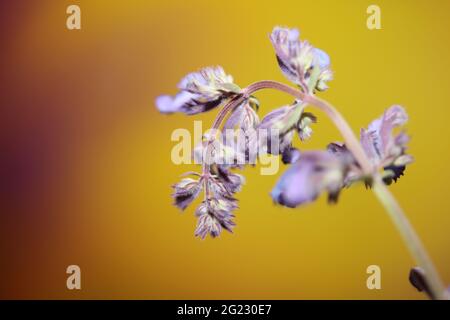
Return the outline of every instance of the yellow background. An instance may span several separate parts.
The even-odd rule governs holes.
[[[11,162],[22,178],[20,188],[10,189],[1,217],[1,298],[13,298],[268,299],[423,299],[408,282],[408,271],[414,264],[394,227],[372,193],[360,186],[344,191],[337,206],[328,206],[323,196],[313,204],[293,210],[275,206],[268,195],[279,176],[260,176],[258,167],[243,170],[247,182],[241,193],[235,234],[223,233],[221,238],[202,241],[194,237],[195,219],[192,206],[183,214],[171,205],[170,188],[190,166],[175,166],[170,160],[171,132],[178,127],[192,129],[194,120],[202,119],[204,128],[213,121],[216,111],[195,117],[159,115],[153,103],[156,95],[176,92],[176,84],[185,74],[208,65],[222,65],[241,87],[266,78],[288,83],[279,70],[267,35],[276,24],[300,28],[302,37],[330,54],[335,77],[328,91],[319,95],[337,106],[356,132],[393,104],[402,104],[409,114],[410,152],[416,160],[392,189],[427,248],[445,282],[450,284],[450,198],[448,192],[450,151],[448,147],[450,91],[449,1],[322,1],[39,1],[2,6],[2,108],[7,116],[2,119],[2,135],[11,145]],[[324,148],[328,142],[341,140],[338,132],[322,113],[316,112],[319,118],[312,140],[300,146],[304,149]],[[259,93],[261,115],[292,100],[289,96],[271,91]],[[66,266],[77,263],[82,269],[82,291],[66,290]],[[82,14],[82,31],[66,30],[66,6],[79,3]],[[373,263],[382,269],[382,290],[366,289],[366,268]],[[374,3],[381,7],[382,30],[368,31],[366,8]],[[15,170],[7,182],[17,182]]]

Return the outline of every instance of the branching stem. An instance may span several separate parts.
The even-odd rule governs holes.
[[[448,295],[436,270],[423,245],[394,196],[384,184],[377,170],[368,158],[358,140],[347,122],[337,109],[327,102],[311,94],[306,94],[300,90],[275,81],[269,81],[268,80],[254,83],[242,90],[242,94],[230,100],[220,111],[211,129],[219,129],[225,117],[244,101],[250,97],[253,93],[262,89],[275,89],[286,93],[306,103],[316,107],[323,111],[331,120],[340,132],[344,139],[346,146],[353,155],[362,170],[367,176],[372,178],[373,184],[373,191],[386,210],[411,254],[419,266],[423,268],[431,291],[436,299],[448,299]],[[203,168],[203,172],[205,175],[209,174],[209,162],[205,161]],[[207,143],[206,155],[209,157],[209,150],[212,140]]]

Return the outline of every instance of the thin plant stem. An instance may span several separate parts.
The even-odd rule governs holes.
[[[302,101],[318,108],[324,112],[332,121],[340,132],[344,139],[346,146],[353,155],[361,168],[364,174],[372,178],[373,184],[373,190],[378,199],[383,205],[400,234],[405,244],[418,265],[424,269],[428,284],[433,295],[437,299],[449,299],[445,288],[435,268],[422,243],[394,196],[384,184],[378,172],[365,153],[360,143],[347,122],[337,109],[327,102],[315,96],[308,94],[284,84],[274,81],[267,80],[254,83],[242,90],[242,94],[231,100],[222,108],[214,122],[213,129],[219,129],[227,114],[233,110],[253,93],[262,89],[275,89],[286,93]],[[208,170],[208,165],[204,164],[203,171]],[[209,150],[210,143],[206,146]]]
[[[341,133],[345,141],[347,147],[352,153],[366,175],[370,175],[373,173],[374,169],[361,146],[350,127],[341,114],[329,103],[314,96],[305,94],[301,91],[281,83],[274,81],[262,81],[249,85],[244,92],[249,95],[258,90],[268,88],[279,90],[289,94],[304,102],[315,106],[327,114]]]
[[[228,114],[231,112],[245,100],[245,97],[242,95],[240,95],[227,102],[224,106],[219,112],[212,126],[213,134],[217,134],[216,130],[220,128],[221,124]],[[210,177],[210,170],[209,166],[210,160],[211,143],[214,141],[212,137],[207,143],[205,153],[205,158],[203,164],[202,172],[202,176],[204,180],[205,194],[205,200],[208,200],[210,198],[209,193],[209,184],[208,180]]]
[[[230,112],[231,112],[240,104],[246,99],[244,95],[240,95],[227,102],[219,112],[211,128],[213,132],[214,137],[207,141],[206,150],[205,155],[206,153],[206,158],[203,165],[203,176],[209,176],[209,165],[210,147],[217,133],[217,129],[219,129],[223,121]]]
[[[393,195],[385,185],[379,176],[374,178],[373,187],[373,191],[388,213],[391,219],[401,235],[404,242],[420,267],[422,267],[425,273],[427,283],[433,297],[439,300],[448,299],[446,290],[436,270],[421,241],[408,220],[404,212]]]

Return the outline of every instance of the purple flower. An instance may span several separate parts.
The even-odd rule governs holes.
[[[284,75],[291,81],[299,85],[309,92],[316,90],[322,91],[328,89],[326,82],[332,79],[333,75],[329,68],[330,64],[330,58],[325,52],[319,49],[315,48],[306,41],[299,41],[299,31],[296,29],[291,29],[280,27],[275,27],[272,32],[270,38],[276,53],[278,63]]]
[[[406,145],[409,140],[408,136],[402,132],[395,136],[393,134],[393,129],[407,123],[408,117],[402,106],[394,105],[385,111],[381,117],[373,121],[366,129],[361,129],[361,143],[367,155],[374,165],[385,170],[383,177],[384,181],[388,184],[402,176],[407,164],[410,164],[413,160],[411,156],[406,154]]]
[[[257,112],[259,105],[258,99],[251,97],[246,100],[234,110],[225,123],[223,129],[225,134],[222,136],[224,144],[228,146],[232,146],[245,159],[245,163],[254,163],[258,152],[258,139],[256,130],[260,122]]]
[[[296,131],[302,141],[310,138],[312,133],[312,128],[309,126],[317,121],[317,119],[313,114],[303,111],[304,105],[300,102],[296,102],[293,104],[288,106],[284,106],[274,110],[265,116],[261,122],[259,129],[267,130],[267,152],[275,155],[282,154],[284,159],[290,163],[292,155],[290,153],[293,151],[292,142]],[[274,144],[273,140],[276,136],[278,144]]]
[[[205,178],[208,185],[208,189],[210,193],[208,198],[213,198],[226,200],[235,201],[234,194],[240,191],[243,184],[245,180],[242,175],[236,174],[227,169],[223,166],[219,165],[211,165],[210,168],[210,176]]]
[[[256,113],[259,107],[259,103],[257,99],[252,97],[243,102],[243,103],[236,108],[227,120],[224,125],[224,129],[240,129],[244,130],[254,129],[258,126],[259,122],[259,118],[257,113]]]
[[[200,177],[198,180],[190,178],[184,178],[178,183],[173,186],[174,190],[172,196],[174,199],[174,205],[183,210],[185,209],[200,195],[201,191],[205,191],[205,199],[197,208],[195,213],[198,218],[197,228],[194,234],[204,239],[208,233],[213,237],[220,235],[222,228],[231,232],[235,224],[233,220],[234,216],[232,212],[237,208],[237,201],[234,197],[234,194],[240,191],[244,181],[243,176],[234,173],[222,166],[215,164],[210,166],[210,170],[209,174],[201,175],[192,172],[187,174],[194,175]]]
[[[203,239],[208,235],[218,237],[224,228],[231,233],[235,225],[233,212],[237,207],[236,193],[240,191],[244,182],[244,177],[232,171],[254,161],[262,152],[280,156],[283,163],[290,164],[271,192],[274,202],[291,208],[311,202],[326,192],[329,202],[336,202],[342,188],[350,186],[355,182],[362,181],[370,186],[374,177],[378,179],[378,173],[373,175],[369,169],[377,169],[386,185],[404,175],[406,165],[412,162],[412,157],[405,152],[409,137],[404,133],[394,134],[393,130],[406,123],[408,118],[404,109],[399,106],[393,106],[361,132],[360,140],[361,145],[371,164],[365,159],[359,159],[364,166],[360,165],[350,150],[342,143],[330,143],[325,151],[300,151],[293,146],[293,139],[297,136],[303,142],[312,136],[312,124],[317,122],[317,118],[304,110],[308,103],[326,110],[326,106],[314,97],[315,92],[327,89],[327,83],[333,76],[330,66],[330,57],[322,50],[314,47],[307,41],[299,40],[299,30],[275,26],[270,36],[279,66],[285,76],[299,86],[300,91],[272,81],[257,82],[241,90],[221,67],[208,67],[187,75],[178,84],[179,91],[175,96],[163,95],[156,98],[156,106],[161,113],[172,113],[179,112],[191,115],[207,111],[228,102],[227,107],[221,110],[215,120],[212,129],[202,137],[202,141],[194,148],[194,162],[202,165],[202,174],[193,174],[195,178],[184,178],[173,186],[174,205],[184,211],[203,192],[204,199],[194,212],[198,219],[195,235]],[[260,121],[258,114],[259,102],[252,94],[263,88],[271,88],[290,93],[296,100],[291,104],[272,110]],[[338,119],[335,123],[345,136],[345,125]]]
[[[155,102],[158,109],[161,113],[169,113],[180,112],[191,115],[207,111],[220,105],[223,101],[240,93],[240,88],[234,84],[232,76],[226,74],[221,67],[208,67],[197,72],[191,73],[182,79],[178,85],[180,92],[173,97],[168,95],[158,96]]]
[[[231,196],[235,193],[239,192],[245,180],[243,176],[232,172],[224,167],[225,166],[216,166],[217,173],[216,174],[217,179],[221,182],[226,190],[228,195]],[[224,196],[219,194],[218,196],[220,197]]]
[[[395,105],[385,111],[383,115],[370,123],[367,129],[361,129],[360,142],[368,158],[376,168],[383,171],[382,176],[385,183],[389,185],[392,181],[396,182],[399,177],[403,175],[407,165],[412,163],[413,159],[410,155],[406,154],[407,144],[409,138],[404,132],[394,135],[393,130],[407,122],[408,117],[404,109],[401,106]],[[345,145],[337,143],[333,143],[328,146],[328,150],[337,155],[353,159],[353,168],[349,170],[346,179],[347,186],[353,182],[365,179],[355,160]]]
[[[195,232],[195,236],[197,236],[201,238],[201,239],[205,239],[208,234],[209,234],[214,238],[220,235],[222,228],[219,222],[214,216],[209,214],[210,213],[205,213],[198,216],[197,225]]]
[[[328,192],[329,196],[329,201],[335,202],[344,183],[345,173],[347,169],[347,164],[343,159],[325,151],[309,151],[301,154],[299,158],[282,176],[271,193],[273,200],[277,203],[291,208],[314,201],[322,192]]]
[[[379,118],[375,120],[365,129],[361,129],[361,143],[367,155],[375,165],[387,165],[392,164],[393,161],[404,153],[409,138],[403,133],[398,134],[400,135],[394,137],[392,133],[393,129],[406,123],[408,119],[408,117],[404,109],[401,106],[395,105],[385,111],[385,113]]]
[[[234,216],[231,212],[238,207],[234,202],[221,199],[216,199],[212,198],[204,201],[196,210],[196,215],[198,218],[197,227],[195,231],[195,236],[198,236],[203,239],[209,234],[214,238],[220,235],[222,228],[230,232],[231,232],[235,224],[233,220]]]
[[[232,167],[239,167],[245,164],[245,154],[240,150],[230,143],[226,141],[222,141],[218,139],[214,140],[210,137],[206,136],[194,149],[194,159],[195,163],[202,164],[206,164],[210,165],[215,164]],[[226,144],[222,142],[227,142]]]
[[[190,178],[185,178],[173,186],[174,191],[172,195],[174,199],[174,205],[183,210],[187,208],[198,196],[202,190],[202,186],[201,181]]]

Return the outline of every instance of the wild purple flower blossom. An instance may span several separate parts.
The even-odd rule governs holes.
[[[404,109],[401,106],[395,105],[385,111],[383,115],[370,123],[367,129],[361,129],[360,137],[361,145],[367,156],[372,163],[378,170],[382,170],[382,178],[387,185],[395,181],[403,175],[407,165],[413,162],[412,156],[406,154],[407,146],[409,138],[403,131],[394,136],[393,130],[407,122],[408,117]],[[342,155],[344,154],[348,157],[352,157],[350,152],[345,145],[338,143],[332,143],[327,147],[331,152]],[[349,171],[349,176],[347,179],[347,184],[366,178],[355,166],[353,170]],[[353,158],[353,163],[356,164],[356,160]]]
[[[315,200],[321,192],[328,191],[331,202],[336,202],[340,189],[357,181],[362,181],[367,179],[366,175],[362,172],[352,154],[342,143],[331,143],[328,147],[328,152],[305,152],[298,156],[297,160],[286,172],[281,178],[272,192],[272,196],[275,202],[290,207],[294,207]],[[386,110],[382,117],[375,120],[365,129],[361,129],[361,143],[365,152],[376,168],[383,171],[382,178],[387,185],[396,180],[403,174],[406,165],[412,162],[412,157],[405,154],[407,138],[406,134],[402,132],[395,137],[392,133],[394,128],[406,123],[408,116],[401,106],[393,106]]]
[[[209,233],[212,237],[218,236],[223,228],[224,229],[231,232],[235,224],[233,220],[234,216],[231,212],[237,208],[237,201],[234,197],[235,193],[239,192],[244,181],[243,176],[236,174],[225,168],[219,165],[212,165],[208,174],[203,176],[195,173],[190,173],[199,177],[199,179],[185,178],[173,186],[174,192],[171,194],[174,199],[174,205],[183,210],[187,208],[200,194],[202,191],[205,192],[205,198],[196,210],[196,215],[198,219],[197,227],[195,234],[203,239]]]
[[[341,189],[360,181],[370,186],[387,211],[403,237],[408,248],[423,270],[412,272],[412,283],[420,290],[424,290],[434,299],[448,299],[450,294],[442,283],[421,243],[396,200],[386,187],[405,173],[406,166],[414,160],[406,153],[408,137],[404,132],[394,134],[394,129],[405,124],[408,118],[404,109],[399,106],[393,106],[361,132],[359,142],[341,114],[329,103],[316,97],[314,93],[328,89],[327,83],[333,76],[330,66],[330,58],[325,52],[300,39],[298,30],[275,26],[270,36],[279,66],[286,78],[298,85],[299,90],[278,82],[266,80],[254,83],[243,89],[239,88],[221,67],[209,67],[188,75],[178,84],[180,90],[174,97],[165,95],[156,98],[156,105],[161,113],[181,112],[190,115],[207,111],[224,104],[213,124],[213,130],[228,129],[244,134],[245,140],[227,136],[228,142],[238,140],[245,141],[237,150],[218,140],[214,134],[207,135],[196,149],[197,161],[202,167],[201,173],[190,173],[194,178],[184,178],[173,186],[174,205],[183,210],[195,201],[203,191],[204,197],[194,214],[198,217],[195,235],[203,239],[208,235],[218,237],[223,229],[231,232],[235,225],[233,212],[237,207],[236,193],[240,191],[245,179],[231,170],[249,163],[249,151],[256,145],[263,145],[264,152],[282,156],[283,162],[290,164],[270,194],[275,202],[288,207],[294,207],[314,201],[323,193],[328,193],[329,202],[336,202]],[[311,125],[317,118],[304,110],[310,105],[319,108],[329,117],[343,136],[345,143],[330,143],[325,151],[301,151],[293,147],[293,140],[297,134],[301,141],[310,138],[312,132]],[[259,104],[253,93],[266,88],[279,90],[294,97],[295,103],[272,110],[260,121],[257,113]],[[270,134],[269,143],[256,140],[249,134],[258,129]],[[229,156],[238,157],[242,162],[229,164],[224,160]],[[278,148],[274,148],[272,142],[275,138],[281,142]]]
[[[297,160],[282,176],[270,194],[275,202],[285,206],[293,208],[313,201],[323,192],[328,192],[329,202],[336,202],[340,191],[344,184],[345,173],[348,169],[348,164],[340,158],[326,151],[308,151],[302,153]]]
[[[313,97],[315,92],[327,89],[327,82],[332,79],[329,56],[321,50],[312,46],[309,42],[300,40],[298,30],[275,26],[270,37],[278,63],[284,75],[301,88],[293,103],[273,110],[260,120],[258,113],[259,102],[249,89],[240,89],[221,67],[208,67],[185,76],[178,85],[180,91],[175,97],[159,96],[155,103],[162,113],[182,112],[186,114],[198,114],[227,103],[220,112],[212,131],[194,149],[194,161],[202,166],[202,173],[197,173],[191,178],[184,178],[173,186],[174,204],[183,211],[203,192],[204,198],[196,211],[198,222],[195,234],[202,238],[209,234],[213,237],[219,236],[222,229],[231,231],[234,225],[232,212],[237,208],[236,193],[240,191],[245,179],[231,170],[250,163],[250,150],[257,145],[264,144],[263,150],[274,155],[280,155],[283,162],[290,165],[270,194],[275,202],[288,207],[294,207],[314,201],[321,193],[328,193],[329,202],[336,202],[341,189],[357,181],[370,180],[357,159],[344,143],[331,143],[325,151],[300,151],[292,145],[296,136],[302,142],[312,136],[312,124],[318,120],[313,114],[304,110],[310,103],[308,98]],[[407,122],[406,112],[398,105],[387,110],[382,117],[372,122],[367,129],[361,129],[361,144],[365,154],[375,168],[383,171],[383,180],[388,183],[403,174],[404,166],[413,160],[405,152],[408,139],[404,132],[394,137],[391,130]],[[217,139],[217,131],[236,131],[231,137],[225,136],[224,140]],[[261,141],[253,134],[257,129],[267,133],[268,141]],[[274,137],[280,143],[273,147]],[[238,148],[230,147],[238,143]]]
[[[300,32],[296,29],[291,29],[280,27],[275,27],[270,35],[270,39],[275,50],[278,63],[284,75],[291,81],[295,83],[308,92],[313,92],[316,90],[323,91],[328,88],[325,82],[332,80],[333,74],[329,68],[330,64],[330,57],[323,51],[314,47],[307,41],[302,41],[298,40]]]
[[[202,186],[201,181],[190,178],[185,178],[173,186],[174,192],[173,191],[174,205],[175,205],[182,210],[186,209],[198,196],[202,190]]]
[[[198,218],[197,227],[195,233],[195,235],[203,239],[209,234],[213,237],[216,237],[220,235],[222,228],[230,232],[231,232],[235,224],[233,220],[234,216],[232,212],[237,206],[235,201],[227,201],[221,198],[214,198],[203,201],[202,204],[197,209],[195,214]]]
[[[289,163],[285,161],[292,161],[290,153],[295,152],[292,143],[296,131],[301,141],[309,139],[312,134],[312,129],[310,125],[317,122],[317,118],[312,114],[308,112],[304,112],[304,104],[296,101],[294,104],[277,108],[264,117],[259,127],[261,129],[265,129],[270,130],[275,129],[279,134],[279,145],[277,150],[271,150],[271,141],[269,140],[267,148],[268,152],[275,155],[282,154],[284,163]],[[272,135],[268,134],[269,139]]]

